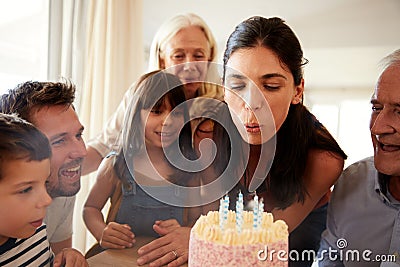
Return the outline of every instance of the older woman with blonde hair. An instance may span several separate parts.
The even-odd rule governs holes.
[[[166,48],[170,45],[170,41],[178,34],[178,32],[191,27],[197,27],[201,31],[202,31],[207,41],[208,50],[207,52],[208,56],[203,55],[202,61],[215,61],[216,57],[217,48],[215,39],[210,29],[203,19],[197,15],[192,13],[183,14],[177,15],[168,20],[163,24],[160,27],[154,37],[150,48],[149,59],[149,71],[157,69],[165,69],[165,64]]]
[[[185,88],[185,92],[187,99],[193,98],[199,96],[205,96],[222,99],[223,95],[223,90],[214,84],[220,83],[220,78],[215,70],[209,70],[210,65],[209,62],[215,62],[217,52],[216,41],[209,27],[202,18],[192,13],[188,13],[175,16],[164,23],[158,30],[154,38],[150,49],[149,62],[149,71],[159,69],[166,69],[170,68],[171,72],[177,75],[183,81]]]

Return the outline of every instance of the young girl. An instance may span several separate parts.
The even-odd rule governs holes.
[[[162,224],[174,227],[191,225],[201,213],[200,208],[185,208],[189,202],[187,194],[176,185],[188,186],[195,185],[195,178],[184,170],[186,160],[195,158],[191,145],[191,132],[188,115],[183,88],[179,79],[171,74],[157,71],[142,76],[132,93],[129,112],[123,126],[123,131],[117,152],[105,158],[99,170],[97,178],[84,206],[83,217],[88,228],[103,248],[124,248],[133,246],[135,236],[160,236],[153,229],[154,224]],[[105,224],[101,211],[109,197],[111,200],[111,208]],[[117,196],[122,193],[122,197]]]
[[[302,103],[304,86],[302,67],[305,63],[300,43],[291,29],[279,18],[254,17],[240,23],[229,37],[224,55],[224,68],[225,100],[231,112],[234,123],[243,142],[249,149],[248,160],[239,165],[245,169],[235,189],[231,191],[232,198],[240,190],[252,200],[255,188],[258,196],[264,199],[265,209],[273,213],[275,219],[283,219],[288,225],[290,233],[289,248],[300,253],[304,250],[318,250],[321,232],[325,229],[326,210],[331,188],[341,173],[346,155],[323,125],[310,113]],[[292,261],[289,266],[310,266],[313,259],[309,261]],[[260,155],[268,150],[275,151],[274,156],[270,152],[264,159]],[[271,130],[271,121],[274,122],[275,131]]]

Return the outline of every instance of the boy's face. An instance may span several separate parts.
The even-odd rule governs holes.
[[[52,198],[63,196],[74,196],[80,189],[81,168],[83,159],[87,155],[85,144],[82,138],[83,127],[71,105],[67,108],[61,104],[57,106],[51,106],[42,108],[32,115],[32,123],[47,136],[50,142],[52,151],[51,166],[51,176],[47,184],[48,192]]]
[[[10,237],[15,238],[26,238],[34,234],[36,228],[41,225],[46,213],[46,207],[51,204],[51,199],[46,190],[46,181],[50,174],[50,160],[46,159],[41,161],[27,161],[25,158],[20,160],[14,160],[3,162],[2,167],[2,177],[0,181],[0,245],[6,242]]]

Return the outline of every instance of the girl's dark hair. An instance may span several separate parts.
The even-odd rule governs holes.
[[[18,117],[14,114],[6,114],[0,113],[0,180],[3,176],[2,169],[4,162],[14,160],[41,161],[51,157],[51,150],[49,142],[46,136],[30,123]]]
[[[216,152],[215,159],[212,164],[216,175],[220,176],[227,167],[229,162],[229,156],[231,149],[231,144],[227,130],[221,123],[226,125],[227,117],[229,117],[229,110],[226,103],[217,99],[205,97],[198,97],[193,100],[191,105],[190,112],[190,117],[194,120],[192,125],[193,137],[196,133],[199,125],[207,119],[213,121],[213,140],[216,146]]]
[[[141,120],[141,109],[159,109],[167,100],[173,109],[179,105],[183,112],[185,122],[189,121],[188,109],[185,100],[184,87],[177,76],[162,71],[153,71],[142,76],[131,90],[130,102],[123,126],[123,131],[118,144],[117,155],[114,165],[115,172],[122,182],[126,182],[128,177],[132,176],[131,172],[133,169],[133,157],[145,148],[143,123]],[[191,132],[190,123],[185,123],[181,131],[177,141],[180,151],[176,151],[174,143],[164,150],[169,159],[181,158],[178,156],[181,152],[187,159],[194,159],[194,154],[191,145]],[[181,171],[170,164],[176,170],[176,174],[171,177],[170,181],[178,183],[185,183],[181,180],[184,176]]]
[[[274,160],[270,172],[270,178],[267,182],[267,189],[274,195],[281,208],[289,207],[294,201],[303,202],[307,193],[304,183],[303,178],[308,156],[310,149],[318,149],[331,152],[346,160],[347,156],[329,132],[305,106],[300,104],[290,106],[288,116],[283,124],[277,134],[276,149]]]
[[[303,178],[307,159],[310,149],[319,149],[329,151],[345,159],[347,156],[324,126],[307,109],[302,103],[291,105],[286,119],[277,133],[276,150],[274,160],[269,173],[269,178],[265,180],[265,185],[266,189],[274,198],[278,207],[283,209],[289,206],[295,202],[304,202],[307,192]],[[303,77],[303,67],[308,61],[303,58],[303,53],[299,41],[294,33],[286,23],[281,18],[265,18],[256,16],[248,19],[238,25],[228,39],[224,56],[224,72],[228,61],[232,54],[239,49],[247,49],[259,46],[264,47],[273,51],[280,61],[283,67],[288,69],[292,73],[294,80],[294,85],[300,85]]]

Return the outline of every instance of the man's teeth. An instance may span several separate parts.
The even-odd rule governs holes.
[[[77,167],[70,168],[65,171],[71,172],[75,172],[80,170],[80,166],[75,166]]]

